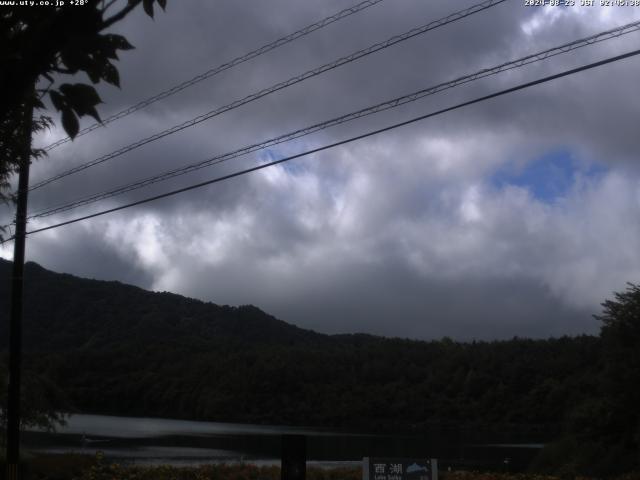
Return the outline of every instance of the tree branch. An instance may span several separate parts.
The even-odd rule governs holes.
[[[105,6],[104,0],[103,1],[102,12],[105,13],[109,8],[115,4],[118,0],[110,0]]]
[[[40,91],[41,93],[38,97],[39,100],[43,100],[41,99],[48,93],[52,86],[54,82],[54,80],[50,75],[46,74],[45,76],[49,82],[49,83],[46,88],[42,89],[38,89],[39,93]]]

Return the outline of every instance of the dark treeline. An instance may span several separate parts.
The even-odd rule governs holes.
[[[219,306],[167,293],[154,293],[115,282],[94,281],[51,272],[31,262],[27,265],[25,327],[26,366],[32,375],[58,387],[56,395],[37,393],[45,405],[51,398],[67,411],[224,421],[354,428],[371,431],[416,432],[447,426],[506,431],[537,433],[542,440],[560,439],[544,454],[547,463],[593,453],[575,442],[608,407],[612,363],[603,337],[584,336],[542,340],[518,339],[506,341],[460,343],[448,339],[426,342],[357,335],[324,335],[294,327],[250,306],[240,307]],[[622,446],[616,457],[608,460],[628,470],[634,466],[624,453],[638,443]],[[610,438],[622,438],[614,425],[607,424],[596,435],[611,432]],[[0,317],[0,338],[7,339],[7,312]],[[0,290],[2,306],[9,304],[6,281]],[[8,279],[9,262],[0,261],[0,275]],[[639,378],[637,370],[625,373],[627,382]],[[578,470],[582,460],[573,460]]]
[[[82,349],[39,355],[38,370],[44,369],[69,395],[73,405],[83,411],[132,415],[151,415],[175,418],[263,423],[356,427],[369,430],[420,430],[435,422],[487,425],[529,425],[553,430],[571,406],[582,400],[592,387],[598,344],[596,339],[587,337],[544,341],[519,340],[497,343],[462,344],[448,341],[424,343],[352,336],[336,338],[328,345],[297,343],[274,345],[254,345],[242,342],[178,343],[163,340],[153,344],[137,342],[125,343],[111,349]]]

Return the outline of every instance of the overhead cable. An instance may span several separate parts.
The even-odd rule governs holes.
[[[433,21],[423,26],[414,28],[402,34],[394,36],[384,41],[375,44],[334,61],[323,65],[254,93],[243,98],[160,132],[140,140],[107,154],[32,185],[30,190],[35,190],[53,182],[107,161],[122,155],[154,141],[193,126],[258,99],[354,61],[419,35],[503,3],[508,0],[486,0],[480,3],[456,12],[438,20]]]
[[[314,133],[318,131],[400,106],[463,84],[540,61],[590,45],[640,30],[640,20],[581,39],[513,60],[488,68],[399,97],[319,123],[287,133],[282,135],[204,160],[200,162],[177,168],[105,191],[87,196],[64,204],[34,213],[27,218],[31,219],[45,217],[70,210],[116,196],[223,162]]]
[[[126,204],[44,227],[31,230],[26,234],[32,234],[49,230],[101,216],[168,197],[240,176],[302,157],[330,149],[414,123],[468,106],[554,80],[635,56],[640,55],[640,49],[585,65],[525,83],[449,107],[379,129],[293,155],[277,160],[259,165],[205,181]]]
[[[79,137],[108,124],[125,117],[154,103],[177,93],[202,81],[280,47],[340,20],[380,3],[385,0],[365,0],[351,7],[342,10],[315,23],[309,25],[297,31],[258,48],[209,70],[153,96],[139,102],[94,124],[80,130],[75,138]],[[44,147],[44,150],[49,151],[72,140],[69,136]]]

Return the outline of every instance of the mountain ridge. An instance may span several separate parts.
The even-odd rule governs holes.
[[[560,465],[576,460],[592,468],[593,451],[602,451],[602,467],[627,470],[637,463],[637,445],[627,439],[638,437],[632,421],[620,436],[620,422],[637,403],[637,388],[627,393],[638,375],[638,364],[628,362],[636,351],[627,339],[627,330],[605,324],[617,336],[587,336],[471,342],[464,343],[448,339],[425,341],[380,337],[364,334],[326,335],[290,325],[253,306],[221,306],[166,292],[151,292],[115,281],[90,280],[50,271],[32,262],[25,265],[23,396],[29,411],[86,413],[244,423],[355,429],[359,431],[427,436],[453,435],[472,443],[549,443],[539,457],[541,464]],[[0,397],[6,396],[10,261],[0,261],[0,363]],[[588,437],[588,449],[577,442]]]
[[[203,301],[169,292],[154,292],[120,282],[84,278],[65,273],[53,272],[34,262],[26,262],[25,267],[25,298],[24,303],[25,347],[39,350],[77,348],[87,343],[99,327],[107,327],[114,335],[110,338],[102,338],[107,346],[127,340],[115,332],[126,330],[156,336],[158,340],[176,339],[198,336],[211,340],[221,336],[247,342],[320,342],[326,335],[292,325],[276,318],[253,305],[232,306]],[[71,342],[64,341],[55,334],[55,328],[69,327],[68,320],[74,315],[91,320],[89,325],[72,324],[78,333]],[[0,288],[0,303],[8,307],[10,289],[6,280]],[[6,279],[10,278],[11,262],[0,258],[0,276]],[[0,332],[5,332],[9,308],[4,308],[0,314]],[[51,334],[55,341],[51,344]]]
[[[541,340],[524,339],[463,343],[449,339],[424,341],[359,334],[327,335],[290,325],[253,306],[221,306],[165,292],[151,292],[115,281],[90,280],[50,271],[32,262],[25,265],[24,347],[26,372],[48,379],[67,395],[69,407],[57,407],[77,412],[235,422],[358,428],[377,431],[422,430],[439,425],[531,425],[548,430],[557,429],[573,405],[583,401],[581,395],[592,387],[600,359],[601,339],[587,336]],[[0,337],[7,340],[10,262],[0,261],[0,314]],[[6,355],[6,340],[0,350],[0,367]]]

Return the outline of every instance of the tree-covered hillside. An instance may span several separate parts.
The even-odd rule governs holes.
[[[27,266],[24,346],[33,361],[61,386],[79,411],[238,421],[413,429],[438,422],[556,426],[571,406],[588,390],[598,361],[600,344],[595,337],[460,343],[449,340],[426,342],[383,338],[365,335],[322,335],[284,323],[251,306],[237,307],[219,306],[168,293],[155,293],[115,282],[94,281],[51,272],[31,262]],[[0,290],[3,305],[8,305],[8,290]],[[1,262],[2,274],[7,279],[9,262]],[[6,311],[0,324],[6,339]]]
[[[89,280],[51,272],[31,262],[26,267],[26,298],[24,344],[27,370],[58,386],[66,409],[83,412],[243,422],[348,427],[375,431],[414,432],[457,426],[538,432],[547,438],[594,438],[585,426],[600,416],[616,412],[615,420],[624,422],[626,408],[637,399],[637,389],[613,403],[607,391],[625,391],[624,383],[638,378],[636,312],[620,307],[629,317],[621,328],[614,313],[604,318],[603,338],[588,336],[540,340],[514,338],[508,341],[460,343],[447,339],[426,342],[361,335],[325,335],[291,326],[251,306],[238,307],[220,306],[168,293],[155,293],[115,282]],[[8,291],[6,280],[0,288],[0,335],[7,339]],[[623,451],[634,450],[634,429],[630,428]],[[8,280],[10,262],[0,261],[0,275]],[[616,427],[601,421],[611,443]],[[625,364],[624,354],[633,360]]]

